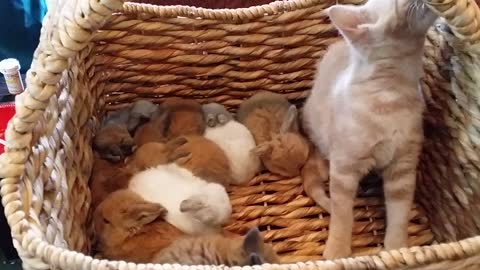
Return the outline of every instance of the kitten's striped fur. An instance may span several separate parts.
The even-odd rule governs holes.
[[[304,108],[304,116],[306,127],[312,139],[324,157],[329,159],[330,202],[326,199],[325,192],[313,191],[306,193],[314,195],[313,199],[319,203],[327,204],[325,208],[330,208],[331,216],[329,231],[324,257],[330,259],[351,255],[351,241],[353,221],[353,204],[360,179],[371,170],[376,170],[383,175],[387,214],[387,225],[385,241],[385,249],[395,249],[407,246],[407,237],[408,215],[414,197],[416,169],[423,139],[422,115],[424,107],[423,98],[419,89],[419,83],[422,72],[422,58],[425,35],[428,29],[436,19],[435,15],[416,0],[369,0],[364,6],[335,5],[326,10],[330,18],[345,39],[330,46],[317,68],[317,73],[311,95],[308,99]],[[321,185],[309,183],[312,188],[321,189]]]

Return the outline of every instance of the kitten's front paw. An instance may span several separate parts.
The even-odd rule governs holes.
[[[324,250],[323,257],[326,259],[331,260],[348,257],[351,255],[351,248],[352,247],[343,245],[330,241],[327,240],[325,251]]]

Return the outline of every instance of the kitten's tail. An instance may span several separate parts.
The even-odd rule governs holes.
[[[326,195],[325,187],[329,179],[329,167],[328,160],[322,158],[317,149],[311,148],[311,154],[308,159],[302,170],[301,174],[303,181],[303,186],[305,193],[327,212],[330,213],[331,209],[330,202],[330,198]]]

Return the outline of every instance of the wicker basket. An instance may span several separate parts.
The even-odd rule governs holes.
[[[26,269],[209,269],[213,267],[189,267],[177,265],[139,265],[115,261],[98,260],[89,256],[90,239],[87,233],[90,197],[88,181],[92,167],[91,139],[102,115],[108,110],[118,109],[135,100],[145,98],[157,102],[176,96],[223,103],[233,109],[245,98],[262,89],[282,93],[293,101],[301,102],[308,94],[314,72],[314,63],[339,36],[320,11],[336,1],[322,0],[300,0],[280,1],[261,6],[231,10],[214,10],[181,6],[164,7],[144,4],[125,3],[120,0],[53,0],[43,25],[40,43],[27,76],[27,91],[17,97],[16,115],[9,123],[6,133],[8,147],[0,159],[1,196],[16,247]],[[428,4],[445,18],[431,30],[426,41],[424,92],[428,102],[428,111],[425,120],[427,138],[419,172],[417,206],[413,209],[409,228],[411,248],[380,253],[384,229],[384,214],[381,197],[370,195],[358,199],[355,207],[354,252],[357,257],[333,261],[320,261],[328,231],[328,215],[302,194],[301,178],[281,179],[271,174],[263,174],[253,179],[250,186],[232,189],[231,194],[234,212],[229,229],[239,232],[252,225],[258,225],[288,264],[257,267],[269,269],[480,269],[480,235],[480,221],[479,186],[480,158],[477,148],[480,143],[480,117],[477,86],[480,82],[480,11],[474,0],[428,0]],[[435,241],[449,244],[431,244]]]

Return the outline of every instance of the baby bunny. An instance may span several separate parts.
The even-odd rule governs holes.
[[[219,145],[223,150],[229,160],[230,166],[232,172],[233,184],[243,184],[255,176],[260,170],[260,160],[257,155],[253,151],[255,148],[255,140],[251,133],[245,126],[234,120],[230,113],[223,108],[223,111],[219,106],[224,107],[218,104],[215,105],[209,104],[204,106],[204,113],[206,113],[207,122],[209,126],[206,128],[204,136]]]
[[[254,136],[257,146],[254,151],[260,158],[265,168],[272,172],[285,177],[291,177],[299,175],[301,169],[307,160],[309,152],[309,148],[307,140],[300,133],[298,123],[298,112],[295,106],[289,103],[282,95],[265,91],[261,91],[242,103],[239,108],[237,114],[237,120],[247,126]]]
[[[153,259],[153,263],[163,263],[189,265],[215,265],[236,266],[259,265],[266,263],[280,263],[280,259],[273,249],[271,245],[265,243],[259,230],[256,227],[251,229],[243,236],[239,236],[232,238],[228,238],[221,234],[217,234],[193,237],[191,236],[184,236],[174,242],[169,246],[158,253]]]
[[[92,172],[92,176],[90,182],[90,188],[92,196],[92,210],[109,194],[119,189],[127,188],[130,180],[133,175],[143,170],[163,164],[175,162],[183,164],[190,160],[187,153],[181,151],[175,152],[173,151],[187,142],[186,138],[179,138],[165,143],[147,143],[136,149],[134,153],[124,161],[126,163],[112,163],[106,160],[96,157]]]
[[[147,121],[154,116],[158,115],[159,111],[158,106],[146,100],[140,100],[135,102],[130,106],[107,114],[102,123],[101,127],[94,138],[93,145],[94,150],[96,150],[102,158],[114,162],[120,162],[124,160],[126,156],[131,154],[135,145],[132,135],[138,126]]]
[[[181,231],[164,220],[167,214],[167,210],[159,204],[148,202],[144,200],[138,195],[127,189],[112,192],[97,208],[94,213],[93,220],[96,239],[94,246],[95,250],[100,257],[112,260],[124,260],[137,263],[150,263],[159,251],[168,246],[184,235]]]
[[[161,104],[162,108],[166,110],[169,114],[169,123],[166,134],[167,139],[172,139],[184,135],[202,135],[205,130],[205,121],[203,113],[201,104],[194,100],[183,99],[179,98],[173,98],[165,101]]]
[[[160,165],[175,162],[185,163],[190,160],[189,152],[177,150],[178,148],[183,150],[182,146],[188,142],[186,138],[182,137],[176,138],[178,139],[171,140],[166,143],[151,142],[144,144],[138,148],[136,150],[127,160],[127,166],[136,172],[137,172]]]
[[[226,109],[223,105],[216,103],[210,103],[202,105],[202,108],[207,126],[210,127],[222,126],[226,124],[228,122],[234,119],[233,117]]]
[[[112,162],[120,162],[124,160],[126,156],[130,155],[132,153],[134,146],[134,142],[127,128],[126,123],[128,121],[129,113],[129,107],[124,109],[109,113],[103,121],[101,126],[93,140],[93,149],[99,154],[101,158],[106,159]]]
[[[140,195],[144,199],[148,201],[157,203],[165,207],[168,211],[165,218],[168,222],[181,230],[182,232],[193,235],[220,230],[221,226],[225,224],[231,214],[232,210],[228,195],[224,187],[216,183],[209,183],[174,163],[161,165],[145,170],[133,176],[129,183],[129,189]]]
[[[138,100],[131,105],[129,116],[127,123],[127,128],[132,135],[138,127],[147,122],[151,119],[157,116],[160,112],[159,106],[149,101],[145,100]]]
[[[95,209],[109,194],[119,189],[126,188],[128,184],[129,179],[132,177],[134,172],[125,167],[124,163],[113,163],[107,160],[102,159],[97,156],[94,163],[93,167],[92,174],[89,185],[91,193],[91,209]]]
[[[187,169],[197,176],[209,182],[218,183],[226,187],[233,182],[231,169],[229,161],[224,151],[214,142],[202,136],[192,135],[188,136],[183,136],[178,138],[177,140],[184,140],[186,142],[172,150],[172,158],[177,159],[176,163],[182,167]]]
[[[134,137],[135,144],[139,147],[147,143],[154,142],[164,143],[169,140],[167,140],[167,132],[169,125],[170,117],[169,112],[161,108],[152,116],[152,119],[150,121],[140,126],[135,132]]]
[[[165,142],[183,135],[203,135],[205,128],[205,121],[201,105],[197,102],[193,100],[188,100],[179,98],[175,98],[166,101],[161,104],[159,109],[153,116],[151,121],[139,127],[134,137],[137,147],[149,142]]]

